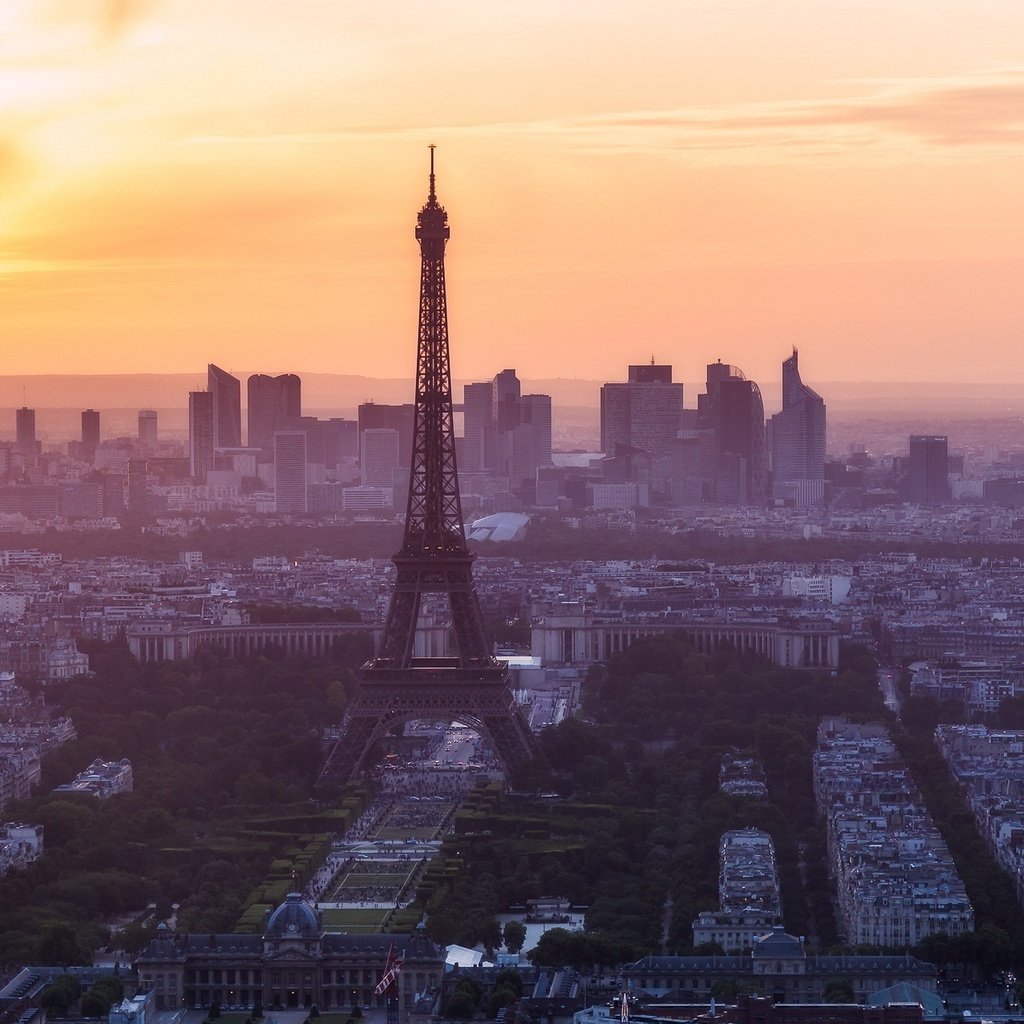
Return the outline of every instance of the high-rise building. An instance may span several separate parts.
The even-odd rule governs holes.
[[[125,478],[123,474],[104,473],[102,477],[102,507],[104,516],[121,519],[125,511]]]
[[[241,446],[241,385],[239,379],[213,364],[208,364],[208,390],[213,397],[214,435],[214,448],[237,448]]]
[[[83,446],[90,446],[94,449],[99,445],[100,437],[100,414],[97,410],[88,409],[81,412],[81,438]]]
[[[459,468],[465,473],[477,473],[493,469],[496,463],[494,409],[494,381],[468,384],[463,387],[463,445]]]
[[[389,428],[365,429],[360,436],[360,467],[363,486],[376,486],[393,487],[395,482],[395,473],[400,467],[399,450],[399,431]]]
[[[791,356],[783,362],[782,410],[771,417],[772,493],[774,498],[792,500],[797,507],[806,507],[822,502],[824,495],[826,433],[826,407],[821,397],[801,381],[798,364],[798,351],[794,348]]]
[[[276,431],[274,435],[275,501],[275,511],[279,513],[292,514],[304,514],[307,510],[307,473],[306,469],[307,437],[303,430]]]
[[[936,435],[911,435],[909,439],[908,496],[910,501],[920,504],[933,505],[948,501],[950,497],[949,474],[948,437]]]
[[[16,410],[16,448],[23,456],[35,456],[38,447],[36,436],[35,410],[27,407],[21,407]]]
[[[274,376],[256,374],[248,377],[247,388],[248,446],[255,448],[260,448],[267,452],[272,452],[274,447],[274,433],[301,416],[301,380],[296,374],[285,374]]]
[[[644,453],[650,458],[652,488],[656,494],[666,495],[669,490],[673,445],[683,426],[683,383],[672,383],[672,366],[653,363],[629,366],[627,383],[605,383],[601,389],[601,446],[606,455],[615,456],[620,449],[632,448]]]
[[[720,360],[707,366],[707,393],[698,396],[698,429],[709,429],[713,432],[715,455],[714,497],[722,503],[763,504],[767,497],[767,456],[763,404],[757,384],[749,380],[735,367],[723,364]]]
[[[340,418],[319,419],[315,417],[304,416],[284,424],[282,428],[287,430],[300,429],[307,433],[307,464],[319,464],[332,472],[344,458],[357,458],[359,453],[357,421]]]
[[[551,465],[551,398],[546,395],[522,395],[520,382],[514,369],[504,369],[488,382],[475,383],[464,386],[463,421],[463,440],[460,456],[460,470],[464,473],[487,472],[508,478],[510,490],[517,491],[535,486],[537,467]],[[527,494],[520,495],[530,501]]]
[[[208,472],[215,468],[214,417],[213,394],[208,391],[189,392],[189,471],[191,476],[200,483],[204,483]]]
[[[158,419],[157,412],[153,410],[140,410],[138,414],[138,440],[144,445],[150,445],[155,446],[158,441]]]
[[[521,385],[514,369],[501,370],[492,380],[493,421],[499,434],[513,430],[520,423],[520,412],[519,405],[521,394]]]
[[[148,517],[147,465],[143,460],[133,459],[128,462],[127,491],[127,510],[129,518],[136,523],[144,522]]]
[[[520,407],[521,425],[529,426],[533,436],[534,459],[536,466],[547,466],[552,464],[552,401],[550,395],[540,394],[529,394],[521,396]]]
[[[400,466],[407,468],[411,465],[415,415],[415,404],[388,405],[369,402],[361,404],[358,408],[358,429],[360,437],[367,429],[392,429],[398,432]]]

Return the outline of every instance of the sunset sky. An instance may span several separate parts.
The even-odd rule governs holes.
[[[516,366],[521,376],[622,379],[629,362],[672,362],[678,379],[699,380],[704,363],[720,358],[770,382],[795,343],[806,380],[1024,381],[1024,4],[1019,0],[563,0],[391,2],[384,0],[2,0],[0,15],[0,373],[193,371],[213,361],[226,368],[412,375],[419,264],[413,226],[427,186],[428,142],[437,144],[438,191],[452,225],[447,261],[453,371],[462,379]]]

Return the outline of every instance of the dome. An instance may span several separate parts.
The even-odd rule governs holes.
[[[284,902],[273,911],[267,921],[266,932],[267,936],[282,938],[318,937],[321,933],[320,919],[312,907],[305,901],[299,893],[288,893]]]
[[[476,520],[471,523],[467,533],[467,539],[475,541],[491,541],[495,542],[510,541],[522,541],[531,518],[523,513],[501,512]]]

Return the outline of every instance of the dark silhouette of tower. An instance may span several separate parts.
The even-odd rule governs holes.
[[[337,742],[328,757],[321,779],[344,781],[360,769],[376,741],[390,729],[414,718],[458,719],[474,726],[490,741],[507,771],[535,755],[535,740],[515,702],[506,669],[492,657],[472,577],[473,556],[466,545],[458,485],[451,387],[443,249],[450,234],[445,210],[436,199],[432,146],[429,197],[418,216],[416,234],[422,252],[413,450],[404,538],[401,550],[393,557],[397,574],[378,655],[364,666]],[[415,645],[421,606],[425,594],[447,595],[456,652],[446,657],[419,657]]]
[[[93,450],[99,445],[100,437],[100,415],[98,411],[90,409],[81,411],[81,438],[83,446],[90,446]]]
[[[214,468],[215,449],[214,438],[214,408],[213,393],[208,391],[189,392],[189,445],[190,475],[200,483],[205,483],[207,473]]]
[[[794,348],[791,357],[782,363],[783,381],[782,410],[771,417],[772,490],[773,498],[792,500],[798,508],[820,503],[824,496],[826,437],[826,408],[821,396],[801,381],[798,363],[798,351]]]
[[[27,457],[36,455],[39,447],[36,436],[35,410],[24,406],[16,410],[16,447],[19,452]]]
[[[918,504],[935,505],[950,500],[948,444],[948,436],[930,435],[911,435],[909,441],[908,480],[909,500]]]
[[[291,429],[291,424],[301,416],[301,380],[296,374],[282,374],[274,377],[262,374],[256,374],[249,377],[247,383],[248,407],[248,446],[273,452],[275,430]]]
[[[764,503],[767,496],[767,456],[763,404],[758,386],[735,367],[718,362],[707,365],[707,393],[698,396],[698,427],[713,430],[716,463],[714,489],[717,500],[726,503],[759,505]]]
[[[213,364],[208,364],[208,390],[213,397],[214,446],[218,448],[234,448],[241,447],[241,387],[240,380],[229,373]]]

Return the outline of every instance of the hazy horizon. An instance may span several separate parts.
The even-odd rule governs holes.
[[[822,4],[816,0],[705,2],[562,0],[542,5],[475,5],[439,0],[419,19],[394,1],[365,7],[309,1],[300,10],[249,0],[104,0],[76,5],[10,0],[3,8],[5,129],[0,155],[0,274],[4,372],[163,372],[190,365],[301,365],[325,372],[396,376],[412,371],[420,260],[412,229],[427,192],[428,144],[437,143],[437,195],[449,212],[448,297],[453,362],[460,379],[480,379],[511,363],[527,380],[570,376],[618,380],[630,361],[674,362],[681,380],[699,380],[704,363],[721,357],[758,381],[770,380],[795,343],[807,380],[1024,380],[1024,192],[1021,188],[1024,5],[1005,0],[960,5]]]

